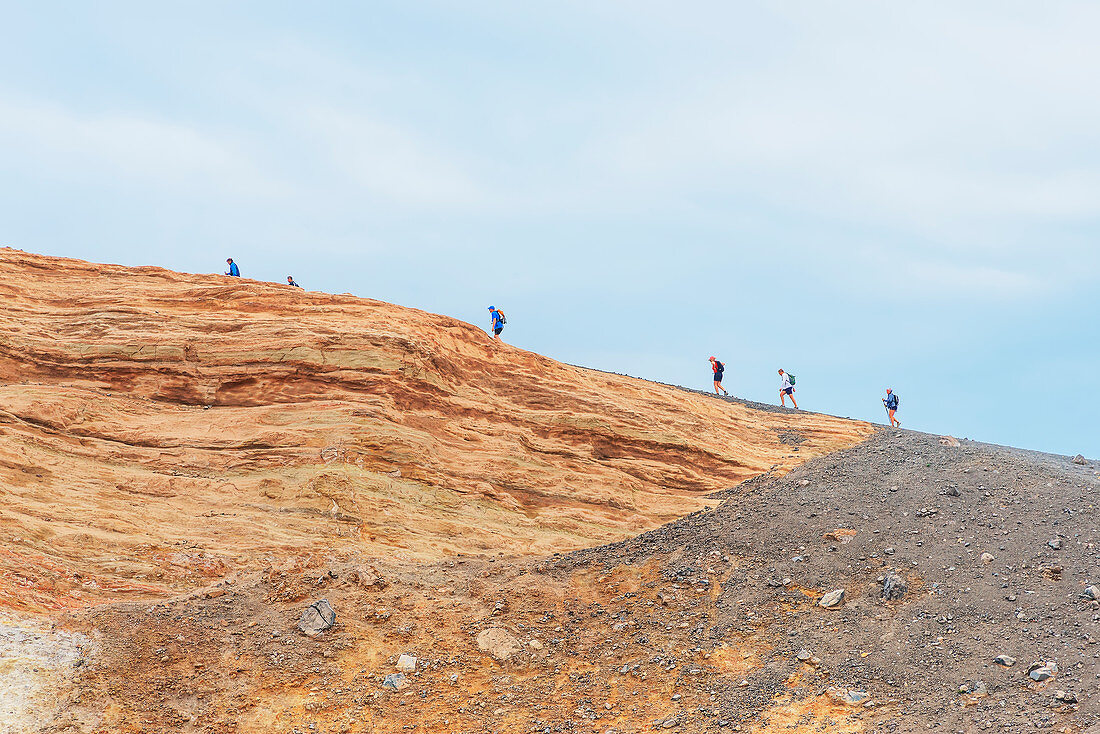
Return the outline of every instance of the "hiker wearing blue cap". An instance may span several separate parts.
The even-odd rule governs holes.
[[[500,340],[500,335],[506,323],[506,319],[502,311],[491,305],[488,309],[491,315],[492,321],[492,328],[495,340]]]

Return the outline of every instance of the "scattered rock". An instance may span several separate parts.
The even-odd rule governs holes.
[[[680,721],[677,716],[673,716],[666,719],[661,720],[657,723],[659,728],[668,729],[680,726]]]
[[[386,675],[383,681],[382,686],[383,689],[399,691],[409,686],[409,683],[405,675],[400,673],[395,673]]]
[[[1016,658],[1008,655],[1002,654],[993,659],[995,663],[1004,667],[1010,667],[1016,664]]]
[[[1082,596],[1088,599],[1093,600],[1100,600],[1100,587],[1093,585],[1086,588],[1082,594]]]
[[[415,671],[417,664],[417,659],[415,656],[407,654],[403,654],[399,656],[396,666],[397,670],[403,672],[411,672]]]
[[[348,575],[348,580],[352,583],[363,588],[371,588],[382,589],[387,585],[385,581],[374,569],[364,568],[355,568]]]
[[[507,660],[522,650],[522,645],[516,637],[502,628],[488,628],[477,635],[476,642],[479,648],[497,660]]]
[[[811,652],[807,648],[802,648],[797,654],[797,659],[804,662],[809,661],[813,657]]]
[[[980,703],[978,702],[989,695],[988,686],[981,680],[970,681],[959,687],[959,693],[966,697],[963,706]]]
[[[954,486],[950,486],[945,490],[945,494],[949,496],[956,497],[961,496],[961,492],[958,488]]]
[[[883,550],[885,555],[894,555],[896,551],[893,547],[888,547]]]
[[[834,687],[829,689],[829,693],[832,697],[841,702],[848,705],[858,705],[867,702],[870,698],[869,692],[860,690],[836,688]]]
[[[858,532],[854,529],[838,528],[838,529],[824,533],[822,538],[825,540],[837,542],[844,544],[849,543]]]
[[[892,573],[887,575],[883,583],[882,593],[882,597],[887,600],[894,600],[901,599],[907,591],[907,584],[904,578],[897,574]]]
[[[988,564],[994,562],[995,558],[991,553],[986,552],[981,554],[980,560],[984,563]]]
[[[1087,460],[1080,453],[1071,459],[1073,463],[1079,465],[1087,465]]]
[[[298,623],[298,628],[308,636],[315,637],[335,624],[335,613],[327,600],[322,599],[314,602],[304,610]]]
[[[845,599],[845,593],[844,589],[838,589],[825,593],[817,604],[823,608],[833,608],[840,604]]]
[[[961,443],[956,438],[949,436],[941,436],[939,440],[940,444],[944,446],[953,447],[960,447]]]
[[[1069,704],[1077,703],[1077,696],[1073,693],[1060,690],[1055,692],[1054,698],[1062,703]]]
[[[530,639],[527,644],[530,648],[537,651],[542,649],[543,645],[539,640],[535,639]]]
[[[1048,541],[1047,545],[1054,550],[1058,550],[1062,548],[1062,540],[1056,538]]]
[[[1049,661],[1045,663],[1033,663],[1028,669],[1028,675],[1031,680],[1038,682],[1044,681],[1053,677],[1057,673],[1058,668],[1055,662]]]

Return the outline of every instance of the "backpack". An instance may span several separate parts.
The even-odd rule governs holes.
[[[894,399],[893,401],[895,411],[900,405],[900,399],[896,393],[892,393]]]
[[[715,363],[715,373],[719,373],[724,371],[724,364],[721,362],[716,360]]]
[[[791,385],[794,386],[796,383],[796,379],[794,375],[788,372],[786,373],[785,373],[788,378]]]
[[[496,313],[499,317],[501,326],[505,325],[507,322],[506,318],[502,310],[498,309],[497,308]]]

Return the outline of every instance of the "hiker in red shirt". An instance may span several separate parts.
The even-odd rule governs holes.
[[[714,390],[716,394],[722,393],[728,396],[729,394],[722,385],[723,374],[725,366],[713,356],[708,359],[711,363],[713,372],[713,380]]]

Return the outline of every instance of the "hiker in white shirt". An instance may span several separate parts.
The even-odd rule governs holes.
[[[794,397],[795,385],[795,378],[791,375],[787,373],[782,369],[778,369],[778,373],[781,377],[783,381],[780,393],[782,406],[786,408],[785,399],[788,395],[791,397],[794,408],[798,409],[797,403]]]

